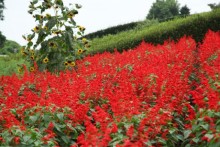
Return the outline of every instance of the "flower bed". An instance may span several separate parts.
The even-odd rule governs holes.
[[[166,42],[162,45],[154,46],[150,44],[143,42],[135,49],[126,51],[122,53],[115,52],[114,54],[106,53],[100,54],[78,61],[76,70],[63,72],[58,75],[52,74],[48,72],[41,72],[35,71],[31,73],[26,72],[21,76],[0,76],[0,145],[55,146],[101,146],[192,146],[199,145],[203,146],[216,145],[220,145],[220,81],[219,77],[220,69],[220,34],[209,31],[206,36],[202,44],[198,47],[193,39],[184,37],[177,43],[171,42]]]

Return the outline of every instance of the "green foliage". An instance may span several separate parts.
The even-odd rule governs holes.
[[[88,42],[85,38],[77,39],[84,34],[85,28],[76,24],[75,20],[73,19],[76,14],[78,14],[78,9],[82,7],[76,3],[75,8],[71,3],[71,8],[64,6],[63,0],[46,0],[42,1],[36,0],[31,0],[28,12],[34,17],[37,24],[32,30],[32,33],[22,37],[28,41],[26,46],[22,47],[22,54],[27,57],[25,58],[31,64],[30,70],[32,71],[36,70],[35,62],[37,66],[40,71],[47,70],[51,72],[58,72],[65,69],[74,69],[75,64],[75,60],[83,58],[83,54],[89,46]]]
[[[108,35],[113,35],[123,32],[128,31],[134,29],[138,29],[149,26],[153,25],[158,23],[158,20],[154,19],[150,20],[146,19],[147,20],[141,21],[128,23],[120,25],[115,26],[102,30],[98,31],[85,35],[86,38],[92,39],[97,38],[101,38]]]
[[[101,30],[85,35],[85,37],[91,39],[96,38],[100,38],[107,35],[111,35],[109,34],[113,35],[123,31],[127,31],[132,29],[135,28],[138,24],[138,22],[132,22],[130,23],[124,24],[111,27],[110,27],[106,29]]]
[[[201,146],[211,146],[216,147],[220,145],[220,140],[218,135],[220,132],[220,113],[212,110],[199,109],[196,116],[198,117],[196,119],[192,121],[192,129],[184,131],[184,139],[186,139],[188,140],[188,144],[187,145],[195,146],[199,144]]]
[[[58,144],[63,147],[67,147],[72,145],[75,144],[76,140],[80,133],[84,131],[84,127],[80,125],[77,125],[73,126],[73,121],[66,116],[70,113],[69,108],[59,108],[55,106],[41,107],[43,106],[35,106],[35,107],[28,109],[27,109],[23,112],[23,116],[21,116],[16,112],[18,111],[22,111],[22,108],[19,108],[11,109],[12,114],[16,116],[18,118],[24,118],[24,122],[23,122],[26,127],[26,129],[22,129],[22,127],[15,126],[6,130],[4,130],[0,133],[3,137],[4,141],[5,142],[0,145],[9,146],[13,146],[18,145],[18,146],[41,147],[53,147],[57,145]]]
[[[2,48],[0,48],[0,54],[4,55],[7,54],[14,53],[18,53],[19,49],[20,49],[20,45],[16,42],[11,40],[6,40],[4,44],[4,47]]]
[[[147,16],[147,19],[164,19],[176,16],[179,14],[179,4],[177,0],[157,0],[151,7]]]
[[[3,20],[4,19],[3,10],[5,8],[4,5],[4,0],[0,0],[0,20]]]
[[[0,30],[0,48],[2,48],[3,47],[6,40],[6,37],[3,35],[2,34]]]
[[[20,65],[25,64],[29,64],[25,62],[24,59],[23,60],[20,54],[10,54],[10,55],[0,56],[0,76],[5,75],[11,75],[17,73],[15,74],[19,74],[18,65],[18,64]]]
[[[159,24],[159,21],[156,19],[151,19],[153,20],[145,19],[147,20],[137,22],[137,26],[133,29],[137,30],[149,27],[155,25]]]
[[[90,54],[94,54],[98,52],[101,53],[106,51],[111,52],[113,52],[115,48],[116,49],[121,52],[126,49],[127,50],[133,48],[142,42],[143,40],[150,43],[156,44],[160,43],[161,44],[165,41],[171,39],[176,41],[185,35],[188,36],[192,36],[196,41],[197,42],[201,42],[204,37],[205,33],[210,29],[214,31],[216,31],[220,30],[220,10],[216,9],[215,11],[192,15],[185,18],[178,18],[174,20],[157,24],[149,27],[145,27],[141,29],[130,30],[125,32],[118,33],[117,35],[111,35],[105,36],[102,38],[96,38],[92,40],[91,49],[89,52]]]
[[[212,3],[207,5],[213,10],[220,8],[220,3],[216,4],[217,3]]]
[[[186,5],[182,7],[181,6],[180,13],[181,15],[185,16],[190,15],[190,10]]]

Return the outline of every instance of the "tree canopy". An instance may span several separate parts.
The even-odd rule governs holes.
[[[3,10],[5,8],[4,4],[4,0],[0,0],[0,20],[3,20],[4,19]]]
[[[147,16],[147,19],[164,19],[169,18],[174,16],[179,15],[179,4],[177,0],[156,0],[156,1],[151,7]]]
[[[182,7],[181,6],[180,13],[180,14],[185,16],[190,14],[190,10],[186,5]]]
[[[212,3],[207,5],[213,10],[219,8],[220,8],[220,3],[216,4],[217,3]]]
[[[3,12],[4,7],[5,9],[4,4],[4,0],[0,0],[0,20],[3,20],[4,19]],[[4,35],[3,36],[0,30],[0,48],[4,46],[4,41],[5,43],[6,37]]]
[[[3,47],[6,40],[6,37],[3,35],[2,34],[0,30],[0,48],[2,48]]]

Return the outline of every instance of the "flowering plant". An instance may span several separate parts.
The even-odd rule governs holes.
[[[98,54],[92,57],[88,56],[83,59],[76,62],[78,66],[77,72],[60,72],[59,76],[48,72],[39,72],[31,73],[25,72],[23,76],[11,75],[13,76],[0,76],[0,146],[12,146],[16,145],[20,146],[24,145],[29,146],[69,146],[73,147],[82,146],[95,146],[99,147],[116,146],[121,147],[135,146],[139,147],[182,146],[186,147],[195,146],[220,146],[220,81],[219,77],[220,69],[220,33],[208,31],[206,37],[203,42],[198,48],[194,40],[189,37],[184,37],[176,43],[172,42],[166,42],[162,45],[154,45],[143,42],[136,48],[122,53],[116,52],[112,54],[108,53]],[[191,79],[196,77],[196,80]]]
[[[41,1],[37,0],[32,0],[30,3],[28,12],[32,15],[37,23],[37,25],[32,29],[32,33],[28,35],[23,35],[23,38],[28,41],[27,45],[22,47],[21,51],[22,53],[30,63],[30,71],[36,70],[36,67],[41,71],[46,70],[53,72],[60,71],[66,69],[71,69],[75,67],[75,61],[82,58],[84,53],[90,45],[87,39],[82,37],[84,33],[85,29],[84,27],[76,24],[74,18],[78,13],[78,9],[80,9],[82,5],[76,4],[75,7],[71,4],[71,8],[65,6],[62,0],[45,0]],[[34,66],[35,62],[37,66]]]

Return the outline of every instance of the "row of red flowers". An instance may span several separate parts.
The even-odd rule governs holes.
[[[121,146],[139,146],[186,145],[215,143],[219,143],[220,131],[219,115],[220,105],[220,34],[209,31],[206,36],[202,44],[197,45],[193,39],[189,37],[184,37],[177,42],[168,41],[161,45],[154,46],[148,43],[142,42],[137,48],[119,53],[117,51],[113,54],[108,53],[98,54],[92,57],[88,57],[77,62],[77,68],[73,71],[62,72],[57,75],[46,72],[40,72],[36,71],[32,73],[25,72],[22,76],[14,75],[0,77],[0,145],[6,145],[23,144],[31,146]],[[199,125],[197,129],[194,128]]]

